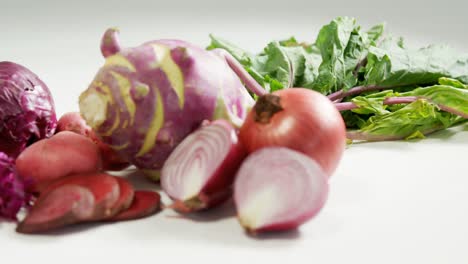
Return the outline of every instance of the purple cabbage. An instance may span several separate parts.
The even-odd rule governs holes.
[[[9,157],[4,153],[0,151],[0,220],[3,218],[10,220],[17,220],[16,216],[20,209],[25,206],[28,206],[32,196],[30,192],[26,191],[30,185],[25,182],[17,175],[13,159]]]
[[[0,151],[4,152],[11,157],[15,158],[26,146],[35,141],[53,135],[57,123],[53,100],[50,92],[47,86],[32,72],[26,68],[18,64],[11,62],[4,61],[0,63]]]
[[[254,101],[236,74],[223,56],[215,52],[211,52],[181,40],[161,40],[151,41],[132,48],[120,48],[117,29],[108,29],[102,38],[101,51],[106,60],[105,64],[98,72],[88,89],[80,95],[80,110],[82,115],[103,142],[109,145],[122,156],[156,181],[159,177],[159,172],[171,152],[186,136],[199,127],[203,120],[226,119],[236,126],[241,125]]]

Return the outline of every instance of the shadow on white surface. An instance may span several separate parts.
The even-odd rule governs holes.
[[[236,218],[236,212],[234,203],[232,199],[217,207],[209,210],[187,214],[180,214],[170,209],[166,209],[162,212],[154,216],[148,218],[135,221],[130,221],[126,223],[115,223],[115,225],[120,224],[132,226],[135,224],[135,228],[122,228],[122,230],[132,230],[128,238],[146,239],[150,240],[161,235],[170,237],[170,239],[183,240],[199,240],[204,242],[211,241],[214,243],[222,243],[244,245],[246,241],[265,240],[293,241],[299,239],[301,232],[297,230],[286,232],[278,232],[253,236],[246,233],[242,229]],[[127,179],[132,183],[136,190],[143,189],[157,191],[161,194],[163,204],[168,205],[172,202],[164,193],[158,183],[153,182],[140,173],[133,166],[125,171],[113,173]],[[141,229],[136,225],[146,226],[149,224],[138,224],[139,221],[156,221],[160,223],[154,223],[155,229],[150,230]],[[158,226],[162,227],[159,230]]]
[[[280,239],[285,240],[290,240],[298,239],[301,237],[301,233],[299,229],[295,229],[293,230],[276,232],[274,233],[264,233],[252,235],[247,233],[246,235],[251,238],[257,240],[276,240]]]
[[[83,233],[91,231],[93,229],[99,228],[101,226],[106,224],[107,223],[92,222],[90,223],[83,223],[72,225],[66,227],[53,230],[46,232],[35,234],[21,234],[19,235],[26,236],[33,236],[38,237],[42,236],[47,237],[56,237],[54,236],[62,237],[69,236],[73,234]]]
[[[268,240],[281,247],[292,245],[299,241],[300,235],[300,231],[296,230],[289,232],[280,232],[268,234],[261,234],[256,236],[252,236],[246,233],[242,228],[235,217],[236,214],[233,202],[229,201],[218,207],[205,211],[183,215],[169,209],[153,217],[141,220],[141,221],[152,222],[139,225],[137,221],[133,222],[128,222],[128,225],[134,225],[135,229],[126,227],[121,229],[127,233],[122,235],[129,238],[150,241],[157,237],[164,241],[168,240],[179,243],[188,244],[209,243],[240,247],[250,248],[256,240]],[[143,229],[139,227],[154,225],[151,230]],[[127,232],[131,230],[131,234]]]
[[[468,143],[468,131],[468,125],[464,124],[457,126],[450,129],[441,130],[434,133],[427,137],[430,139],[435,139],[444,141],[444,143],[450,143],[461,144]]]
[[[422,139],[403,140],[385,141],[375,142],[361,141],[357,141],[348,146],[346,151],[353,151],[356,149],[367,149],[378,150],[393,151],[397,152],[414,150],[418,148],[422,145],[429,144],[454,144],[458,145],[463,144],[468,144],[468,125],[463,124],[458,126],[443,130],[435,132],[429,135]]]
[[[130,182],[131,182],[135,190],[151,190],[159,192],[162,191],[160,186],[159,183],[154,182],[149,179],[143,175],[140,171],[134,167],[133,166],[126,169],[127,170],[112,172],[107,172],[113,175],[122,177],[126,179]]]

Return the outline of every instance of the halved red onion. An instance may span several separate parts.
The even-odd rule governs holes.
[[[328,194],[328,177],[316,161],[301,153],[284,147],[267,147],[256,151],[247,157],[238,171],[234,185],[234,199],[239,220],[242,226],[249,232],[253,233],[265,231],[276,231],[294,229],[316,215],[325,204]]]
[[[216,120],[203,126],[185,138],[175,149],[166,161],[161,172],[161,184],[162,188],[170,198],[174,200],[174,204],[169,207],[181,212],[189,212],[208,208],[217,205],[231,197],[232,193],[232,185],[235,174],[246,154],[246,153],[237,137],[236,130],[227,122],[223,120]]]

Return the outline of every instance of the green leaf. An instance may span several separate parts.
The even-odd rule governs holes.
[[[351,101],[352,102],[358,106],[360,108],[353,109],[352,111],[359,114],[363,114],[368,115],[368,114],[383,115],[390,113],[389,112],[383,104],[383,99],[385,98],[369,98],[361,96],[359,96],[352,98]]]
[[[355,31],[356,23],[355,19],[344,17],[338,17],[329,24],[323,27],[320,31],[316,40],[316,44],[322,55],[322,64],[320,65],[318,78],[315,83],[313,89],[325,94],[340,90],[346,81],[346,88],[348,88],[357,82],[349,72],[348,66],[345,61],[345,50],[351,38],[351,34]],[[353,41],[357,40],[354,33]],[[353,48],[358,45],[357,44],[353,45]]]
[[[386,98],[386,97],[399,96],[400,94],[395,92],[392,90],[381,90],[383,91],[375,92],[364,96],[367,98],[372,99],[382,99],[382,100]]]
[[[418,130],[419,131],[416,131],[412,134],[405,138],[405,140],[420,139],[424,139],[425,137],[425,136],[422,132]]]
[[[284,88],[283,84],[278,80],[269,76],[264,70],[265,65],[269,57],[261,54],[256,56],[247,52],[235,45],[228,41],[210,34],[211,43],[206,49],[210,50],[218,48],[223,49],[230,53],[234,58],[240,62],[248,73],[261,85],[269,92],[277,90]]]
[[[318,73],[318,67],[321,61],[321,57],[316,53],[311,45],[299,43],[293,38],[279,42],[275,41],[269,43],[265,49],[259,55],[252,55],[229,42],[217,37],[211,35],[211,43],[207,49],[223,48],[238,60],[257,82],[270,92],[281,89],[291,87],[304,87],[314,82]]]
[[[302,86],[313,82],[318,74],[318,66],[321,60],[316,54],[308,53],[304,47],[300,45],[292,46],[283,46],[278,42],[271,42],[264,50],[263,54],[266,58],[265,64],[254,66],[256,70],[268,76],[272,81],[275,80],[283,85],[281,88],[298,87],[304,87]]]
[[[400,94],[403,96],[415,96],[423,98],[431,102],[436,104],[444,110],[449,111],[453,113],[461,116],[468,117],[468,90],[464,88],[457,88],[452,86],[444,85],[435,85],[433,86],[417,88],[412,91]]]
[[[303,43],[299,43],[296,39],[296,38],[292,36],[290,38],[279,41],[279,43],[281,46],[288,47],[295,47],[304,45]]]
[[[417,100],[396,111],[383,115],[378,115],[372,116],[360,130],[348,132],[348,136],[352,139],[357,139],[373,141],[384,140],[391,140],[404,139],[415,135],[418,133],[425,135],[429,133],[449,127],[459,121],[458,117],[449,113],[439,111],[438,107],[434,104],[425,100]]]
[[[369,117],[371,115],[361,115],[351,111],[345,111],[341,113],[344,121],[347,128],[360,128],[365,126],[366,125],[366,121]]]
[[[448,77],[456,79],[464,83],[468,83],[468,56],[462,56],[449,47],[441,45],[433,45],[417,50],[408,50],[399,45],[386,45],[382,47],[370,47],[369,52],[364,84],[367,85],[378,85],[391,87],[413,85],[430,85],[437,84],[440,77]]]
[[[445,85],[455,87],[455,88],[468,89],[468,85],[463,84],[463,83],[458,80],[450,78],[445,77],[441,77],[440,79],[439,77],[438,83],[441,85]]]
[[[209,36],[211,40],[211,44],[205,49],[210,50],[220,48],[225,50],[228,52],[237,60],[244,66],[250,66],[251,62],[252,61],[250,61],[253,56],[246,51],[228,41],[210,34]]]
[[[385,24],[383,22],[382,24],[378,24],[372,27],[368,30],[366,32],[370,41],[371,41],[375,44],[377,44],[377,42],[382,36],[384,32],[385,28]]]
[[[322,60],[319,70],[319,75],[312,88],[324,94],[328,94],[336,91],[342,89],[346,90],[354,86],[358,83],[358,77],[359,67],[362,61],[366,59],[368,49],[371,45],[375,45],[376,41],[383,35],[384,25],[378,25],[365,32],[357,25],[355,19],[346,17],[338,17],[320,30],[316,41],[316,45],[321,52]]]
[[[287,48],[283,47],[277,42],[272,42],[265,48],[264,52],[267,57],[265,64],[258,70],[267,74],[270,78],[274,78],[282,84],[282,87],[286,88],[292,86],[293,83],[294,71],[292,62],[286,51]],[[294,58],[296,61],[297,59],[295,56]]]

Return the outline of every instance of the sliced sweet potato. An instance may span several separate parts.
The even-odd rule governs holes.
[[[118,183],[120,192],[119,193],[119,197],[114,206],[112,207],[110,217],[111,217],[129,208],[131,205],[133,201],[134,197],[134,191],[135,193],[133,186],[125,179],[121,177],[115,177]]]
[[[103,173],[96,172],[94,173],[72,175],[62,178],[48,185],[46,189],[42,192],[46,194],[60,186],[72,184],[81,186],[89,189],[94,196],[96,205],[92,217],[88,220],[100,220],[108,217],[113,214],[113,208],[118,200],[120,193],[119,184],[116,177]]]
[[[135,191],[133,202],[129,208],[110,218],[105,220],[110,221],[120,221],[133,220],[143,218],[152,215],[157,212],[161,210],[161,204],[160,197],[159,193],[151,191],[143,191]]]
[[[18,226],[16,231],[20,233],[39,233],[62,227],[87,220],[93,215],[95,204],[94,194],[89,190],[81,186],[69,184],[61,186],[38,198],[38,199],[25,218]]]
[[[32,189],[40,192],[43,186],[56,179],[72,174],[100,171],[102,165],[99,149],[91,140],[84,136],[69,131],[65,131],[57,134],[48,139],[41,140],[33,144],[27,148],[20,154],[16,160],[16,167],[19,175],[23,178],[31,178],[35,184]]]

